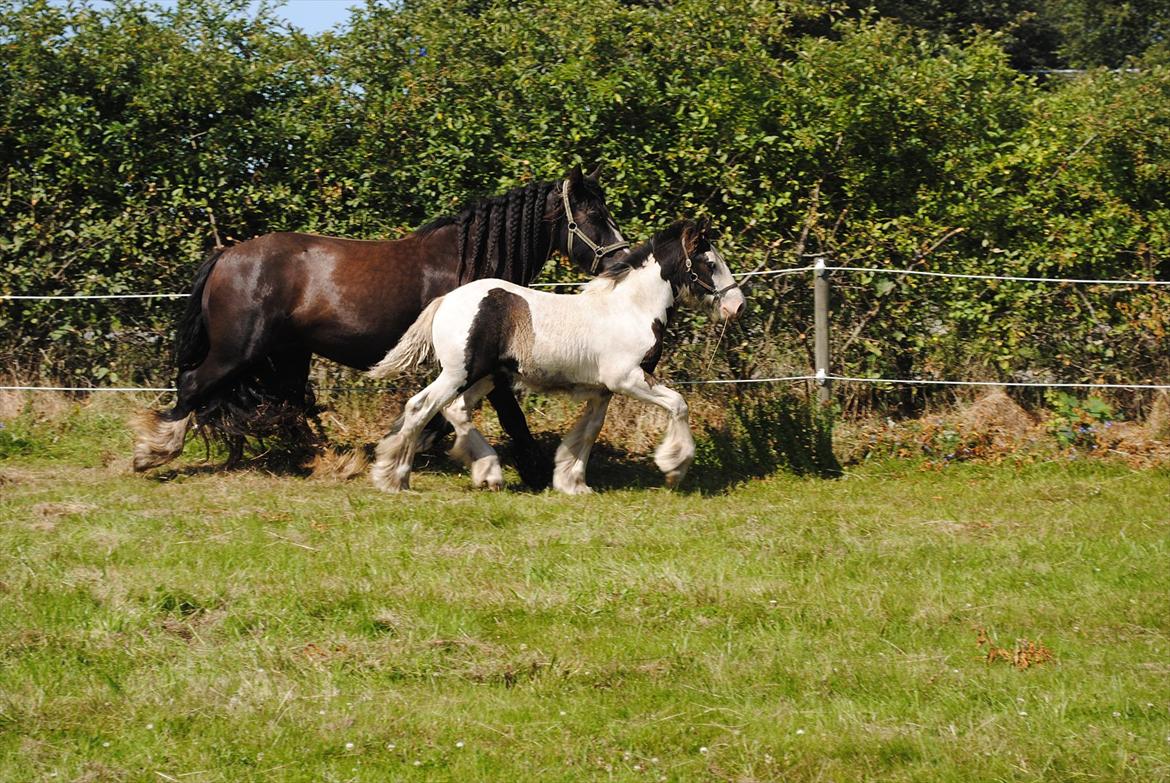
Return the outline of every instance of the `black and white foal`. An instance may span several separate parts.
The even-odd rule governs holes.
[[[620,393],[663,407],[670,416],[665,438],[655,453],[655,462],[672,488],[682,480],[696,452],[684,399],[652,376],[661,354],[664,333],[676,300],[700,301],[713,307],[720,319],[737,318],[746,302],[722,257],[707,240],[707,222],[679,221],[638,248],[574,295],[560,295],[536,291],[494,278],[466,284],[430,304],[393,350],[369,372],[377,379],[398,374],[424,361],[433,351],[442,369],[437,379],[407,402],[400,429],[379,442],[372,477],[376,486],[388,492],[407,488],[417,441],[425,423],[440,410],[456,428],[457,438],[453,451],[472,467],[473,482],[495,488],[503,485],[498,460],[471,423],[471,410],[496,384],[517,381],[533,390],[569,392],[587,401],[587,408],[557,449],[553,486],[568,495],[590,492],[584,477],[589,453],[603,423],[612,393]]]

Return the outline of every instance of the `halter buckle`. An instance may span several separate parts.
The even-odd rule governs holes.
[[[571,261],[574,238],[578,238],[594,251],[594,260],[589,273],[595,274],[599,265],[604,257],[610,253],[620,249],[629,247],[629,243],[621,242],[606,246],[599,245],[591,240],[579,227],[573,217],[568,192],[569,184],[566,179],[561,185],[561,195],[568,233],[567,240],[567,250]]]

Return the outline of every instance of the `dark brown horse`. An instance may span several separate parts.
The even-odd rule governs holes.
[[[627,246],[609,212],[595,172],[586,176],[575,166],[563,181],[535,183],[468,205],[456,215],[435,220],[400,240],[364,241],[294,233],[267,234],[211,255],[198,271],[176,338],[178,401],[169,412],[148,412],[137,424],[133,467],[138,472],[166,463],[181,452],[191,421],[228,444],[231,463],[241,458],[246,436],[290,432],[311,440],[305,417],[316,410],[307,377],[313,354],[362,370],[382,359],[430,302],[472,279],[497,276],[525,286],[533,281],[553,253],[559,251],[581,269],[596,274],[624,255]],[[532,487],[547,484],[548,474],[510,385],[500,384],[489,398],[513,443],[521,479]]]

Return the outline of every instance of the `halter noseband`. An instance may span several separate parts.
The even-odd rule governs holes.
[[[697,284],[711,294],[712,294],[717,301],[722,298],[724,294],[733,289],[738,287],[734,280],[728,285],[718,290],[700,278],[694,269],[690,253],[685,256],[685,269],[688,274],[692,284]],[[715,253],[716,257],[722,260],[721,254],[711,245],[711,252]]]
[[[619,242],[604,246],[600,246],[590,239],[578,226],[574,219],[569,199],[569,182],[567,178],[562,184],[561,193],[564,211],[566,217],[568,233],[567,242],[567,254],[571,262],[574,237],[578,238],[594,251],[594,258],[590,268],[590,274],[596,274],[598,267],[605,256],[617,250],[630,247],[628,242]]]

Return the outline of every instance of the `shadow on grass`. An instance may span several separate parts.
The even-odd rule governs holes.
[[[144,475],[149,479],[161,482],[171,481],[181,477],[236,473],[259,472],[282,477],[301,478],[320,477],[314,459],[327,451],[331,459],[341,461],[352,452],[360,451],[364,457],[364,466],[354,474],[344,476],[340,480],[360,480],[368,474],[375,455],[376,443],[335,443],[322,441],[318,446],[322,450],[287,447],[283,444],[268,448],[249,446],[247,456],[233,461],[226,450],[217,444],[205,445],[203,456],[196,461],[150,471]],[[459,463],[445,455],[451,444],[449,436],[437,442],[427,450],[417,454],[413,466],[415,471],[453,475],[466,474],[466,469]],[[331,476],[327,470],[325,476]]]
[[[698,485],[714,490],[721,490],[754,478],[760,478],[781,471],[824,478],[836,478],[842,475],[842,468],[832,450],[833,413],[812,401],[794,395],[746,393],[729,401],[725,421],[718,427],[706,427],[697,438],[696,462],[691,472],[697,472]]]
[[[751,480],[782,472],[826,478],[842,476],[842,467],[831,449],[832,416],[814,403],[795,396],[746,394],[732,400],[727,406],[725,420],[718,425],[707,425],[696,428],[696,459],[678,491],[705,494],[720,493]],[[615,445],[599,442],[594,447],[589,461],[588,478],[590,486],[597,490],[642,489],[664,486],[664,477],[654,464],[652,453],[632,452]],[[546,460],[551,463],[560,436],[555,433],[540,433],[536,437]],[[506,463],[511,457],[507,445],[499,449]],[[527,488],[509,486],[509,490]]]
[[[723,422],[696,427],[696,459],[679,491],[686,493],[711,494],[721,493],[748,481],[781,472],[827,478],[839,477],[843,471],[831,448],[832,416],[814,403],[795,396],[754,394],[748,393],[728,402]],[[595,490],[640,489],[664,487],[664,477],[654,464],[652,453],[632,452],[615,445],[599,442],[593,448],[588,468],[589,483]],[[156,481],[167,481],[180,477],[231,471],[261,471],[276,475],[307,477],[311,472],[303,452],[270,450],[232,464],[214,446],[207,452],[209,461],[151,474]],[[414,471],[466,477],[466,468],[444,454],[451,444],[448,436],[415,457]],[[535,434],[542,459],[550,468],[561,434],[552,431]],[[511,442],[505,439],[495,445],[504,464],[514,465]],[[373,459],[374,444],[333,445],[333,450],[364,450],[368,459]],[[510,482],[506,489],[511,492],[539,492],[520,483]]]

